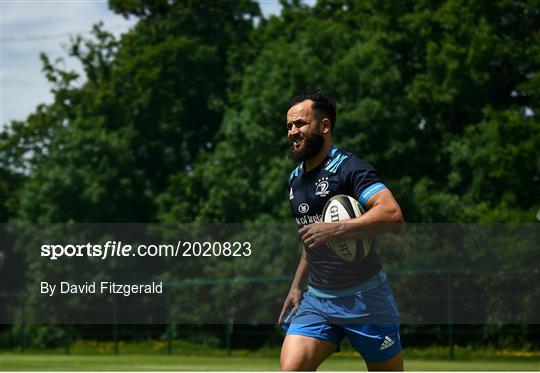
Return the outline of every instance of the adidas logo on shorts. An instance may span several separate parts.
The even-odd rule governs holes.
[[[395,341],[390,338],[391,337],[385,336],[385,338],[382,343],[380,347],[380,349],[381,351],[386,349],[392,346],[395,342]]]

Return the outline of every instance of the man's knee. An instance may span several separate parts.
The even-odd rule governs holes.
[[[284,345],[281,353],[280,362],[280,371],[299,371],[314,370],[318,367],[313,362],[313,358],[307,351],[303,351],[296,348],[289,343]]]

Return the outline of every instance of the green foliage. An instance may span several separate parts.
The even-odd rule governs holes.
[[[66,345],[66,341],[70,342],[68,336],[72,327],[68,327],[56,325],[29,325],[15,324],[5,335],[6,339],[13,340],[19,340],[20,346],[21,348],[32,349],[52,349]]]
[[[408,221],[533,222],[540,202],[533,191],[539,186],[540,163],[535,152],[539,145],[538,104],[540,51],[538,6],[534,1],[481,3],[453,0],[434,2],[408,1],[398,5],[390,1],[319,1],[313,8],[296,1],[282,1],[282,15],[263,20],[255,2],[202,1],[110,1],[111,10],[128,17],[139,17],[136,25],[118,41],[100,25],[94,26],[92,39],[74,38],[68,53],[82,63],[87,83],[75,87],[76,73],[60,69],[43,54],[44,73],[53,85],[54,104],[39,107],[23,122],[14,122],[2,134],[2,167],[23,184],[15,190],[6,177],[2,191],[6,191],[4,220],[15,217],[23,221],[185,221],[236,222],[261,219],[288,220],[285,180],[293,164],[286,158],[286,138],[283,123],[289,95],[299,90],[325,88],[338,102],[338,120],[335,136],[337,144],[364,157],[378,168],[400,202]]]
[[[68,55],[81,61],[87,80],[80,88],[72,85],[78,74],[58,68],[43,54],[44,72],[53,86],[55,102],[47,107],[41,107],[23,123],[15,123],[2,134],[2,165],[6,168],[29,176],[16,195],[20,206],[15,218],[29,222],[79,222],[156,221],[158,201],[175,173],[192,170],[197,154],[213,148],[215,135],[221,121],[228,78],[227,51],[243,46],[253,26],[253,17],[259,15],[257,5],[249,1],[237,2],[201,2],[190,4],[175,1],[174,5],[142,3],[141,7],[151,12],[167,11],[156,17],[142,18],[132,30],[117,40],[100,25],[94,26],[92,39],[84,40],[79,37],[73,39]],[[120,5],[113,2],[111,6],[114,10],[141,15],[135,3]]]

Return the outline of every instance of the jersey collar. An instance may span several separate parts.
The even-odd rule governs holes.
[[[328,157],[330,157],[331,158],[335,153],[338,149],[337,148],[334,144],[333,146],[329,153],[328,152]]]

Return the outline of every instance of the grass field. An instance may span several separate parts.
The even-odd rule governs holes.
[[[17,353],[2,353],[0,357],[0,371],[124,371],[129,370],[146,371],[276,371],[279,367],[277,357],[259,356],[200,356],[134,355],[129,354],[121,355],[102,354],[98,355],[69,355]],[[430,359],[406,358],[405,369],[421,371],[427,370],[432,371],[444,370],[449,371],[536,371],[540,370],[540,359],[523,357],[515,359],[502,358],[482,359],[471,359],[450,361]],[[364,364],[360,357],[346,356],[336,354],[321,366],[320,370],[343,371],[354,371],[365,370]]]

